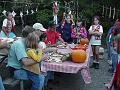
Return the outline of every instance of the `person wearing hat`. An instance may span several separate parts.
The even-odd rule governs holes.
[[[46,30],[46,34],[47,36],[45,41],[46,45],[56,45],[56,42],[58,38],[63,44],[65,44],[67,43],[63,41],[65,40],[63,40],[58,32],[56,32],[56,28],[54,22],[52,21],[49,22],[49,27],[47,31]]]
[[[42,90],[42,89],[44,85],[44,77],[45,79],[44,75],[41,74],[39,75],[33,73],[24,69],[23,70],[23,66],[27,66],[34,65],[37,63],[39,63],[33,60],[34,59],[29,58],[26,52],[26,46],[25,41],[30,33],[35,32],[36,32],[34,28],[33,30],[33,28],[29,26],[25,26],[25,27],[22,31],[22,38],[18,40],[12,44],[10,49],[9,52],[8,57],[8,61],[7,66],[9,67],[11,76],[13,77],[13,76],[17,79],[24,80],[28,79],[30,80],[32,84],[31,86],[31,90]],[[35,35],[37,35],[36,33]]]
[[[46,30],[41,23],[36,23],[33,25],[33,29],[34,28],[37,35],[39,36],[43,34],[45,31],[46,33]]]

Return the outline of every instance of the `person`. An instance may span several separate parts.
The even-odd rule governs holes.
[[[17,36],[14,34],[14,30],[15,22],[12,16],[12,13],[11,12],[7,12],[6,15],[6,19],[4,19],[1,32],[0,33],[0,37],[5,38],[15,38]]]
[[[114,36],[116,43],[116,51],[118,55],[118,57],[115,64],[115,68],[112,79],[111,80],[109,83],[105,84],[105,87],[109,89],[107,90],[120,90],[120,29],[119,25],[116,29],[115,27],[114,33],[115,31],[115,36]]]
[[[8,61],[7,66],[9,66],[11,74],[15,75],[14,76],[14,77],[21,78],[26,78],[30,80],[31,80],[32,84],[31,86],[31,90],[42,90],[44,81],[44,77],[45,79],[44,75],[40,74],[41,75],[35,74],[27,70],[23,69],[23,66],[28,66],[36,64],[37,62],[30,58],[28,58],[28,56],[26,52],[26,48],[25,41],[29,33],[33,32],[37,33],[35,32],[35,28],[34,30],[33,28],[29,26],[25,26],[23,30],[22,31],[22,37],[23,38],[19,39],[12,44],[11,47],[9,51],[8,57]]]
[[[87,38],[87,32],[85,28],[83,25],[82,21],[80,19],[77,20],[77,25],[75,29],[72,29],[72,34],[76,36],[76,39],[78,39],[78,41],[77,42],[80,42],[80,38]],[[76,33],[75,35],[74,33]],[[76,41],[75,42],[76,42]]]
[[[99,23],[99,18],[100,20],[99,16],[94,16],[93,19],[94,20],[94,24],[90,26],[89,30],[89,34],[91,35],[90,43],[92,46],[93,56],[93,60],[94,60],[92,65],[91,68],[99,69],[99,48],[101,44],[101,39],[103,32],[103,28]]]
[[[39,37],[33,32],[29,34],[26,39],[25,42],[27,54],[28,57],[33,59],[34,61],[39,62],[35,64],[30,66],[25,66],[24,69],[34,73],[36,74],[40,74],[40,68],[39,63],[41,60],[42,58],[43,60],[42,55],[42,50],[43,49],[39,48],[39,44],[38,40],[39,42]]]
[[[66,44],[66,42],[64,42],[64,41],[61,37],[57,31],[56,33],[56,30],[55,25],[53,21],[50,21],[49,23],[49,27],[47,31],[46,32],[46,36],[47,36],[45,40],[45,44],[49,46],[53,46],[56,45],[57,39],[58,39],[64,44]]]
[[[66,20],[63,20],[57,28],[57,32],[59,32],[60,33],[63,40],[68,43],[72,43],[71,31],[71,27],[72,23],[69,16],[67,16]]]
[[[44,33],[40,36],[40,40],[39,45],[42,50],[45,50],[47,47],[44,41],[46,37],[47,37],[45,33]]]
[[[107,40],[108,46],[107,45],[108,49],[108,52],[109,50],[108,54],[110,57],[111,60],[108,61],[109,64],[113,66],[108,70],[108,71],[112,73],[114,73],[115,69],[116,69],[116,65],[118,58],[118,54],[116,48],[117,43],[116,42],[115,38],[118,33],[118,32],[120,28],[119,29],[120,25],[120,22],[116,22],[112,28],[111,33],[107,33],[110,34],[109,37],[109,43]],[[108,36],[107,35],[107,37],[108,37]],[[109,55],[109,54],[110,54],[111,55]]]
[[[41,23],[35,23],[33,26],[34,30],[35,28],[35,32],[40,38],[41,35],[47,31],[43,26]]]
[[[8,48],[7,49],[9,48],[9,44],[5,41],[1,41],[0,39],[0,49]],[[0,90],[5,90],[2,80],[1,75],[0,78]]]

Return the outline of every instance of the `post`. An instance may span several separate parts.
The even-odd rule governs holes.
[[[53,13],[54,19],[56,26],[58,24],[57,17],[58,11],[59,9],[57,0],[55,0],[53,3]]]

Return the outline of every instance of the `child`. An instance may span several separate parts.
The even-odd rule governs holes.
[[[46,49],[46,45],[44,41],[46,38],[47,37],[45,33],[44,33],[40,36],[40,40],[39,45],[42,50],[45,50]]]
[[[87,32],[84,26],[83,25],[82,21],[79,19],[77,22],[77,28],[76,26],[77,32],[79,37],[83,38],[87,38]]]
[[[93,60],[94,60],[92,65],[91,68],[99,69],[99,48],[101,45],[101,39],[103,32],[103,28],[99,23],[99,17],[97,16],[95,16],[93,17],[94,23],[91,27],[90,25],[89,32],[90,36],[91,35],[90,43],[92,46],[93,56]]]
[[[41,61],[42,57],[42,51],[39,47],[38,49],[38,45],[39,37],[33,32],[29,34],[25,41],[26,45],[26,48],[28,49],[26,49],[28,57],[33,59],[34,61],[38,62],[38,63],[31,66],[24,67],[24,69],[25,69],[36,74],[40,74],[40,70],[39,63]]]

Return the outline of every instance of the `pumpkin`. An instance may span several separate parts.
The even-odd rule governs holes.
[[[80,40],[80,44],[84,45],[87,44],[88,45],[89,44],[89,40],[86,38],[81,38]]]
[[[87,46],[85,45],[79,44],[74,47],[77,49],[85,50],[86,52]]]
[[[72,50],[72,55],[71,53],[72,60],[73,62],[78,63],[84,63],[87,57],[86,52],[83,50]]]

